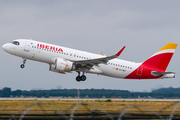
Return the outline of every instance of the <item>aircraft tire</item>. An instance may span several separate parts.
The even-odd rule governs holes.
[[[77,82],[80,82],[81,81],[81,77],[79,76],[77,76],[76,79]]]
[[[23,64],[22,63],[20,67],[23,68],[26,66]]]
[[[86,80],[86,76],[84,75],[82,75],[81,78],[82,81],[85,81]]]

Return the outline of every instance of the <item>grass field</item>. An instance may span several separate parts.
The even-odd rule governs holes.
[[[152,114],[152,112],[156,112],[162,115],[165,114],[171,114],[171,113],[175,108],[178,104],[180,102],[156,102],[140,101],[142,102],[136,101],[126,101],[112,102],[111,100],[107,101],[80,101],[82,102],[76,101],[35,101],[37,100],[29,101],[25,101],[21,100],[23,101],[0,101],[0,113],[2,114],[6,113],[15,114],[20,114],[24,112],[26,110],[28,110],[27,114],[56,114],[61,111],[65,114],[68,114],[72,112],[72,110],[76,108],[75,114],[76,113],[83,113],[92,112],[92,110],[98,111],[102,111],[104,110],[110,113],[112,112],[117,113],[122,113],[127,107],[131,108],[125,112],[128,113],[135,113],[148,114]],[[179,106],[174,114],[175,115],[180,115],[180,108]]]

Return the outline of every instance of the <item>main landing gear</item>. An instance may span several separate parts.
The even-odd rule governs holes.
[[[85,76],[83,71],[83,75],[81,76],[80,77],[80,72],[78,72],[78,77],[77,75],[76,80],[77,82],[84,81],[86,80],[86,76]]]
[[[24,68],[25,67],[26,59],[27,58],[23,58],[23,64],[20,65],[21,68]]]

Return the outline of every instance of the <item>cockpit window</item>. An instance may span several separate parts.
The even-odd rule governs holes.
[[[17,41],[13,41],[12,44],[19,45],[21,44]]]

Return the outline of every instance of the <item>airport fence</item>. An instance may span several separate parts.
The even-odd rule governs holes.
[[[1,110],[0,111],[0,120],[6,119],[11,120],[123,120],[146,119],[168,120],[179,120],[180,118],[180,111],[178,111],[179,105],[180,107],[180,102],[175,102],[169,105],[164,107],[163,109],[159,111],[153,110],[148,107],[143,106],[139,105],[130,105],[123,108],[124,109],[114,111],[110,110],[105,110],[93,104],[84,102],[80,102],[76,104],[65,110],[60,110],[55,107],[55,106],[39,102],[37,102],[30,105],[29,106],[17,111],[11,110],[6,109],[6,107],[2,105],[0,105]],[[171,107],[172,107],[173,105],[173,107],[172,111],[162,111]],[[85,110],[78,110],[79,106],[85,108]],[[38,110],[33,110],[34,106],[35,107],[41,108]],[[93,110],[89,108],[89,106],[93,106]],[[137,109],[133,112],[132,109]],[[50,108],[51,110],[47,109],[45,108]],[[166,113],[171,113],[169,114]]]

